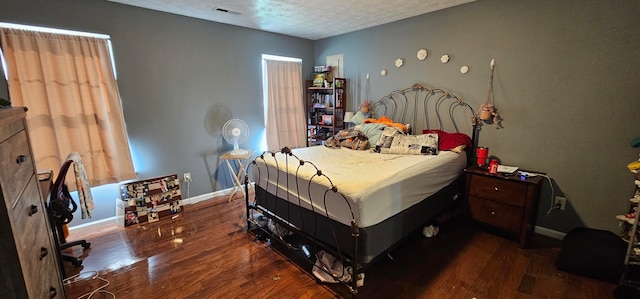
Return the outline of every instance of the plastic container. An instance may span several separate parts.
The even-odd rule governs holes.
[[[477,162],[477,166],[480,167],[485,167],[487,163],[488,151],[489,150],[488,147],[478,147],[476,151]]]

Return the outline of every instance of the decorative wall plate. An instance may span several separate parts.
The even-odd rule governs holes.
[[[465,74],[469,72],[469,67],[465,65],[466,66],[463,66],[460,68],[460,72],[463,74]]]
[[[441,56],[441,61],[442,63],[446,63],[449,62],[450,58],[449,55],[445,54]]]
[[[397,58],[395,61],[395,65],[398,69],[399,68],[403,65],[403,61],[404,62],[402,58]]]
[[[387,70],[386,69],[382,69],[380,72],[381,76],[386,76],[387,72]]]
[[[423,49],[420,49],[417,53],[417,58],[420,60],[424,60],[426,59],[428,55],[427,50]]]

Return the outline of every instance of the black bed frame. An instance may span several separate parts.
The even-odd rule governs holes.
[[[276,240],[291,250],[301,252],[300,256],[312,266],[315,261],[315,255],[320,249],[336,257],[345,266],[349,265],[353,269],[352,280],[344,283],[354,298],[358,293],[357,277],[359,273],[363,273],[366,266],[383,256],[400,243],[414,231],[451,207],[451,204],[461,197],[464,184],[463,174],[456,180],[429,198],[447,198],[451,200],[425,200],[378,224],[366,228],[360,227],[354,216],[349,200],[338,190],[327,176],[310,161],[301,160],[287,147],[277,152],[268,151],[255,158],[248,167],[253,168],[255,191],[252,197],[249,193],[249,176],[245,176],[247,230],[267,236],[270,241]],[[394,91],[372,103],[371,111],[375,117],[385,115],[397,122],[409,124],[415,134],[420,134],[423,128],[438,129],[449,132],[461,132],[458,125],[466,121],[471,127],[471,135],[473,147],[466,150],[468,165],[474,161],[480,123],[473,108],[458,97],[443,90],[426,88],[417,83],[408,88]],[[352,215],[351,225],[346,225],[330,218],[328,213],[321,214],[295,204],[302,195],[317,204],[326,206],[327,199],[344,200],[344,206]],[[273,159],[278,155],[285,155],[286,170],[292,167],[298,171],[303,167],[314,167],[315,176],[309,180],[298,179],[281,181],[280,172],[257,162]],[[312,179],[326,180],[328,187],[321,196],[300,193],[300,185],[305,184],[310,187]],[[280,186],[290,191],[285,194],[271,193],[266,190],[281,190],[270,185],[259,186],[262,176],[266,176],[267,182],[274,181],[287,185]],[[368,242],[367,238],[380,238],[376,231],[393,232],[391,239],[379,242]],[[275,233],[266,225],[267,219],[286,229],[287,235]],[[401,221],[403,225],[412,229],[394,232],[394,221]],[[347,273],[337,275],[326,272],[338,282]],[[376,249],[375,244],[366,249],[361,244],[378,243],[382,246]]]

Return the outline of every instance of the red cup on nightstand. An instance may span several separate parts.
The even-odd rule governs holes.
[[[477,162],[477,166],[480,167],[485,167],[487,163],[488,151],[488,147],[478,147],[476,151]]]

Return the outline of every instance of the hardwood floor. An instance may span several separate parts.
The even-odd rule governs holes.
[[[329,298],[342,297],[346,294],[338,288],[322,285],[267,244],[254,240],[254,236],[244,231],[244,202],[241,198],[228,203],[225,196],[186,206],[178,218],[150,224],[122,228],[115,224],[99,231],[84,232],[74,231],[69,240],[84,238],[91,242],[91,248],[83,252],[81,247],[68,251],[84,259],[83,265],[77,268],[65,261],[67,276],[81,274],[75,283],[65,285],[68,298],[76,298],[97,288],[108,283],[104,289],[114,294],[118,298]],[[520,249],[517,242],[489,233],[466,221],[458,219],[444,223],[438,236],[429,239],[417,234],[390,254],[395,259],[383,258],[367,269],[364,288],[360,288],[359,298],[612,298],[616,284],[591,279],[558,271],[554,265],[560,244],[537,236],[529,249]],[[96,294],[91,298],[113,298],[105,294]],[[92,271],[98,272],[100,279],[91,279]]]

